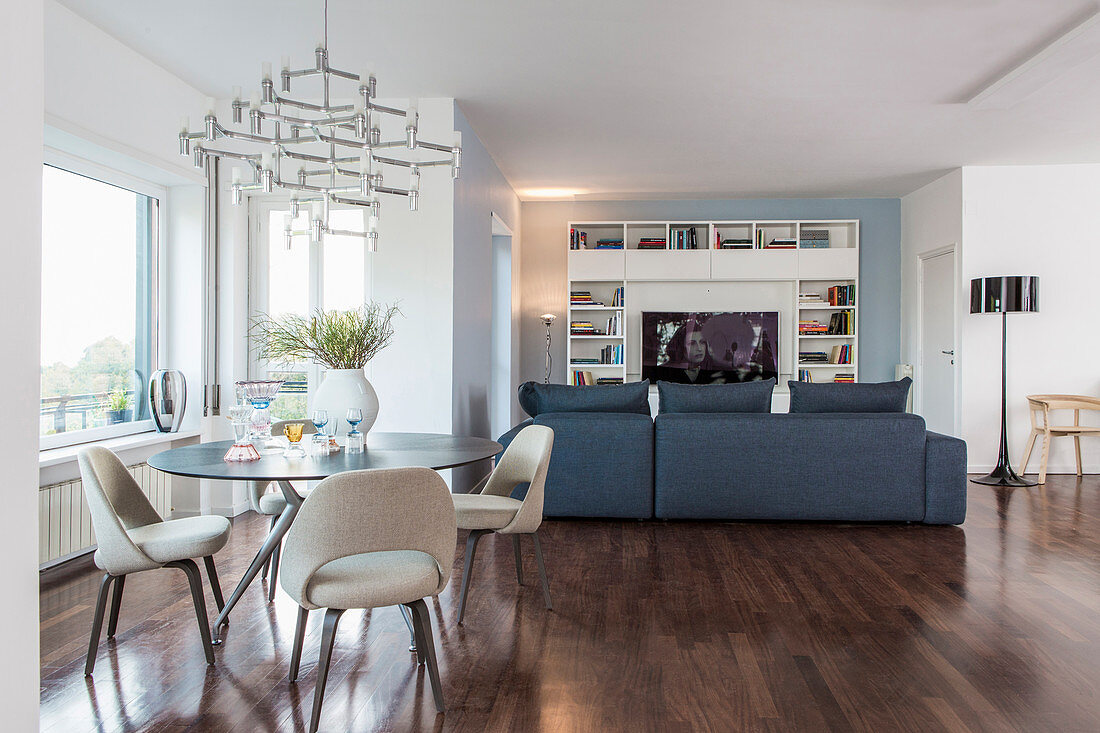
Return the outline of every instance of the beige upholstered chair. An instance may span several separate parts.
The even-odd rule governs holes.
[[[248,495],[251,509],[259,514],[271,517],[270,527],[274,528],[276,522],[286,506],[286,501],[280,490],[270,491],[271,482],[250,481]],[[270,571],[270,578],[268,588],[268,600],[273,601],[276,589],[281,549],[281,542],[265,563],[262,572],[262,578],[267,579]],[[284,426],[289,423],[303,423],[303,435],[316,435],[317,429],[309,419],[298,420],[283,420],[274,422],[271,427],[272,436],[282,435]]]
[[[106,572],[100,586],[90,639],[85,675],[90,676],[93,670],[109,591],[114,587],[107,633],[108,638],[114,637],[126,575],[132,573],[165,567],[178,568],[184,571],[188,578],[207,664],[215,664],[200,572],[192,558],[203,557],[218,610],[224,603],[212,555],[226,545],[230,535],[230,522],[223,516],[200,516],[164,521],[156,512],[122,462],[110,451],[101,447],[89,447],[80,451],[78,458],[82,480],[98,544],[94,557],[95,564]]]
[[[1028,395],[1032,428],[1025,452],[1025,456],[1020,473],[1024,474],[1037,437],[1043,436],[1039,474],[1039,483],[1045,484],[1051,438],[1070,436],[1074,438],[1077,475],[1082,476],[1082,461],[1080,440],[1082,436],[1100,436],[1100,426],[1080,425],[1080,410],[1100,411],[1100,398],[1076,395],[1049,394],[1049,395]],[[1073,410],[1073,425],[1051,425],[1051,412],[1057,410]]]
[[[522,570],[520,535],[531,535],[547,609],[553,609],[537,531],[542,521],[545,482],[554,438],[553,430],[545,426],[530,425],[519,432],[502,455],[494,470],[470,494],[453,494],[458,528],[470,530],[466,546],[465,561],[458,617],[459,624],[463,620],[477,543],[483,535],[492,532],[511,535],[516,565],[517,581],[522,584]],[[525,498],[521,501],[510,497],[516,485],[530,483]]]
[[[442,712],[444,707],[429,613],[423,599],[440,593],[449,581],[457,532],[454,508],[447,485],[437,473],[426,467],[353,471],[336,474],[320,482],[305,500],[286,538],[281,586],[299,605],[289,676],[292,682],[297,679],[306,622],[311,609],[326,608],[319,657],[310,732],[317,730],[337,624],[345,610],[403,605],[411,612],[419,663],[426,663],[437,709]]]

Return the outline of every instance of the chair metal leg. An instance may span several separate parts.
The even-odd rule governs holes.
[[[261,579],[267,579],[271,563],[270,555],[265,562],[263,567]],[[279,515],[272,515],[269,528],[269,532],[273,530],[278,519]]]
[[[482,529],[480,530],[471,530],[467,540],[465,558],[463,578],[457,623],[462,624],[464,615],[471,575],[472,567],[476,551],[477,543],[482,536],[491,531]]]
[[[325,613],[317,673],[313,706],[309,731],[313,733],[318,730],[319,721],[335,637],[336,628],[344,609],[330,609]]]
[[[200,571],[192,559],[166,563],[166,567],[180,568],[187,575],[192,595],[201,638],[207,662],[210,666],[215,663],[208,619]]]
[[[519,585],[523,585],[522,568],[522,559],[519,534],[512,534],[512,541],[515,561],[517,582]]]
[[[118,576],[114,586],[114,590],[111,601],[111,606],[107,630],[107,639],[114,638],[116,631],[118,618],[125,581],[125,575]]]
[[[536,531],[530,535],[532,537],[537,565],[542,585],[546,607],[549,611],[553,609],[551,599],[550,591],[542,554],[539,539]]]
[[[427,646],[425,638],[423,637],[422,630],[409,604],[402,604],[399,607],[410,625],[413,636],[413,645],[415,648],[417,656],[417,665],[425,664],[427,660],[426,652]]]
[[[430,616],[426,604],[421,599],[407,605],[413,615],[414,625],[418,631],[418,647],[423,648],[426,659],[426,664],[436,706],[438,712],[442,713],[445,709],[441,683],[439,676],[436,652]]]
[[[273,602],[277,586],[277,581],[279,564],[281,552],[281,541],[276,545],[272,554],[269,559],[270,565],[270,577],[268,591],[268,601]]]
[[[211,556],[204,556],[204,562],[208,578],[217,608],[219,612],[223,609],[225,604],[213,557]]]
[[[415,628],[412,620],[411,613],[404,605],[400,605],[399,608],[403,619],[410,632],[410,637],[409,652],[417,652],[418,664],[423,663],[422,653],[419,651]]]
[[[105,573],[102,579],[97,601],[90,638],[89,647],[85,670],[85,676],[91,676],[94,668],[108,596],[111,586],[118,578],[109,574]]]
[[[309,610],[300,606],[298,612],[290,664],[289,681],[296,682],[299,673],[301,656],[304,640],[305,629],[309,614]]]

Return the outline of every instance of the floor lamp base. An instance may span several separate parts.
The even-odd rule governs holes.
[[[984,485],[1011,487],[1026,487],[1037,486],[1038,482],[1028,480],[1016,474],[1010,466],[1006,465],[999,465],[990,473],[984,476],[970,479],[971,482]]]

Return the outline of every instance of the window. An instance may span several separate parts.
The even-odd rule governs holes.
[[[251,269],[250,309],[253,314],[264,313],[274,316],[290,313],[305,315],[318,308],[345,310],[360,307],[370,296],[370,259],[367,255],[365,239],[356,237],[327,235],[322,244],[312,244],[307,235],[294,236],[289,250],[285,241],[285,221],[289,214],[289,205],[285,202],[254,200],[251,213],[256,223],[256,235],[251,246]],[[271,364],[254,361],[251,366],[250,378],[286,380],[271,408],[274,419],[306,418],[308,393],[319,383],[321,369],[313,364]],[[356,231],[365,231],[366,224],[364,208],[346,208],[331,211],[332,228]],[[308,207],[303,207],[303,212],[295,223],[294,230],[308,231]]]
[[[50,155],[43,171],[43,189],[40,444],[47,448],[147,430],[153,428],[145,395],[147,382],[156,366],[156,265],[160,226],[159,209],[164,190],[65,155]]]

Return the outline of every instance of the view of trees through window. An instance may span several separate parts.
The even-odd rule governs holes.
[[[47,164],[43,172],[43,212],[41,390],[40,435],[65,433],[149,418],[144,392],[153,366],[153,250],[156,234],[157,199]]]

